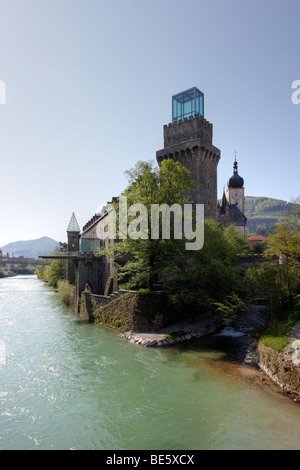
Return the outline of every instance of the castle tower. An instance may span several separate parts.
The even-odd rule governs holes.
[[[68,253],[78,253],[80,248],[79,246],[80,242],[80,228],[74,213],[73,213],[68,226],[67,231],[67,247]],[[73,259],[68,259],[67,274],[67,279],[70,284],[75,284],[75,265]]]
[[[186,195],[194,204],[204,204],[204,214],[205,218],[213,218],[215,221],[217,217],[217,168],[220,157],[220,150],[212,145],[213,127],[204,117],[204,94],[195,87],[175,95],[172,98],[172,123],[164,126],[164,148],[156,152],[156,158],[159,165],[165,159],[171,158],[176,161],[178,161],[190,171],[191,179],[197,183],[196,188],[192,188]]]
[[[238,164],[235,157],[233,168],[234,169],[232,177],[228,180],[227,199],[230,204],[235,204],[244,215],[245,209],[244,184],[244,180],[238,173]]]

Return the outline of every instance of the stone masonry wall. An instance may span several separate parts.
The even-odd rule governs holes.
[[[157,161],[159,165],[164,159],[172,159],[179,162],[188,169],[192,180],[196,182],[197,187],[190,190],[186,196],[193,201],[194,204],[204,204],[204,214],[205,218],[212,218],[216,221],[217,213],[217,168],[220,157],[220,150],[212,145],[212,124],[200,116],[196,116],[169,125],[164,127],[164,148],[156,153]]]
[[[279,353],[272,349],[260,343],[258,345],[259,363],[259,367],[278,384],[279,384],[283,391],[289,394],[294,395],[300,399],[300,366],[293,363],[292,352],[288,350],[284,353]]]
[[[91,321],[109,326],[123,332],[132,330],[141,332],[156,331],[170,324],[174,321],[174,314],[168,305],[168,298],[166,293],[162,292],[145,292],[129,291],[113,300],[107,296],[98,296],[87,293],[83,293],[81,299],[81,309],[80,314]]]
[[[164,126],[164,147],[166,148],[175,145],[180,144],[186,141],[191,141],[195,139],[200,139],[203,146],[208,146],[212,144],[213,134],[213,125],[204,118],[200,116],[196,115],[195,117],[186,118],[182,121],[174,122]]]

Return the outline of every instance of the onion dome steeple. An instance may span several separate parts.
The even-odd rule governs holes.
[[[231,188],[242,188],[244,185],[244,180],[238,173],[238,164],[235,156],[235,159],[233,167],[234,171],[233,172],[233,176],[229,179],[228,183],[228,187]]]

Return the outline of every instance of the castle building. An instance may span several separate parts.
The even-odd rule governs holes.
[[[217,169],[220,158],[220,150],[213,145],[213,125],[204,118],[204,94],[195,87],[172,96],[172,123],[164,126],[164,148],[156,152],[156,158],[159,165],[165,159],[171,158],[178,161],[190,171],[191,179],[196,183],[196,187],[191,189],[186,196],[195,204],[204,204],[204,219],[211,218],[223,225],[233,225],[237,232],[246,238],[247,232],[247,219],[244,214],[245,209],[244,180],[238,173],[238,165],[235,158],[233,175],[228,182],[226,196],[225,190],[220,204],[217,200]]]
[[[156,158],[159,166],[164,159],[172,159],[179,162],[190,171],[191,179],[196,183],[185,196],[195,204],[204,204],[204,219],[210,218],[225,226],[233,224],[237,231],[245,236],[247,219],[244,215],[244,179],[238,175],[238,166],[235,159],[233,176],[229,179],[226,195],[224,190],[221,202],[217,201],[217,169],[220,158],[220,150],[213,145],[213,125],[204,118],[204,95],[198,88],[194,87],[172,96],[172,122],[164,127],[164,148],[156,152]],[[115,242],[114,234],[110,233],[109,214],[109,203],[100,212],[94,215],[84,226],[81,232],[74,213],[67,228],[68,242],[67,246],[68,254],[68,281],[77,285],[78,295],[87,288],[94,294],[109,294],[117,289],[117,269],[113,261],[105,256],[99,256],[99,249]],[[118,198],[112,198],[111,203],[117,202]],[[75,275],[78,279],[75,284]]]
[[[50,259],[63,257],[67,257],[67,279],[70,284],[76,285],[77,289],[77,299],[83,290],[87,290],[95,294],[111,293],[116,287],[116,275],[114,261],[104,256],[99,255],[100,249],[107,243],[113,242],[113,238],[109,232],[106,232],[107,220],[109,213],[105,206],[99,214],[95,214],[84,226],[82,232],[77,221],[75,214],[73,213],[67,228],[67,251],[63,251],[61,255],[48,256]]]
[[[217,168],[220,158],[220,150],[213,145],[213,125],[204,118],[204,94],[195,87],[177,94],[172,97],[172,123],[164,126],[164,148],[156,152],[157,163],[159,164],[165,159],[173,158],[172,159],[179,162],[190,171],[191,179],[196,183],[196,187],[191,189],[186,196],[195,204],[204,204],[204,218],[210,218],[217,219]]]

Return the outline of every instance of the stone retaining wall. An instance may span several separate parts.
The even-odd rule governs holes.
[[[105,324],[123,332],[132,330],[144,332],[158,330],[171,323],[174,319],[174,314],[168,306],[168,298],[166,292],[149,292],[123,291],[118,294],[113,294],[109,296],[100,296],[84,292],[81,298],[80,314],[91,321]]]
[[[109,296],[99,295],[92,294],[88,292],[82,292],[81,296],[80,305],[80,315],[88,319],[92,322],[95,320],[94,315],[94,311],[100,306],[104,306],[111,302],[111,298]]]
[[[279,353],[259,342],[258,347],[258,353],[259,357],[258,362],[259,367],[281,387],[283,391],[289,394],[294,395],[296,400],[300,399],[300,365],[295,357],[299,355],[300,344],[299,346],[291,344],[284,353]]]

